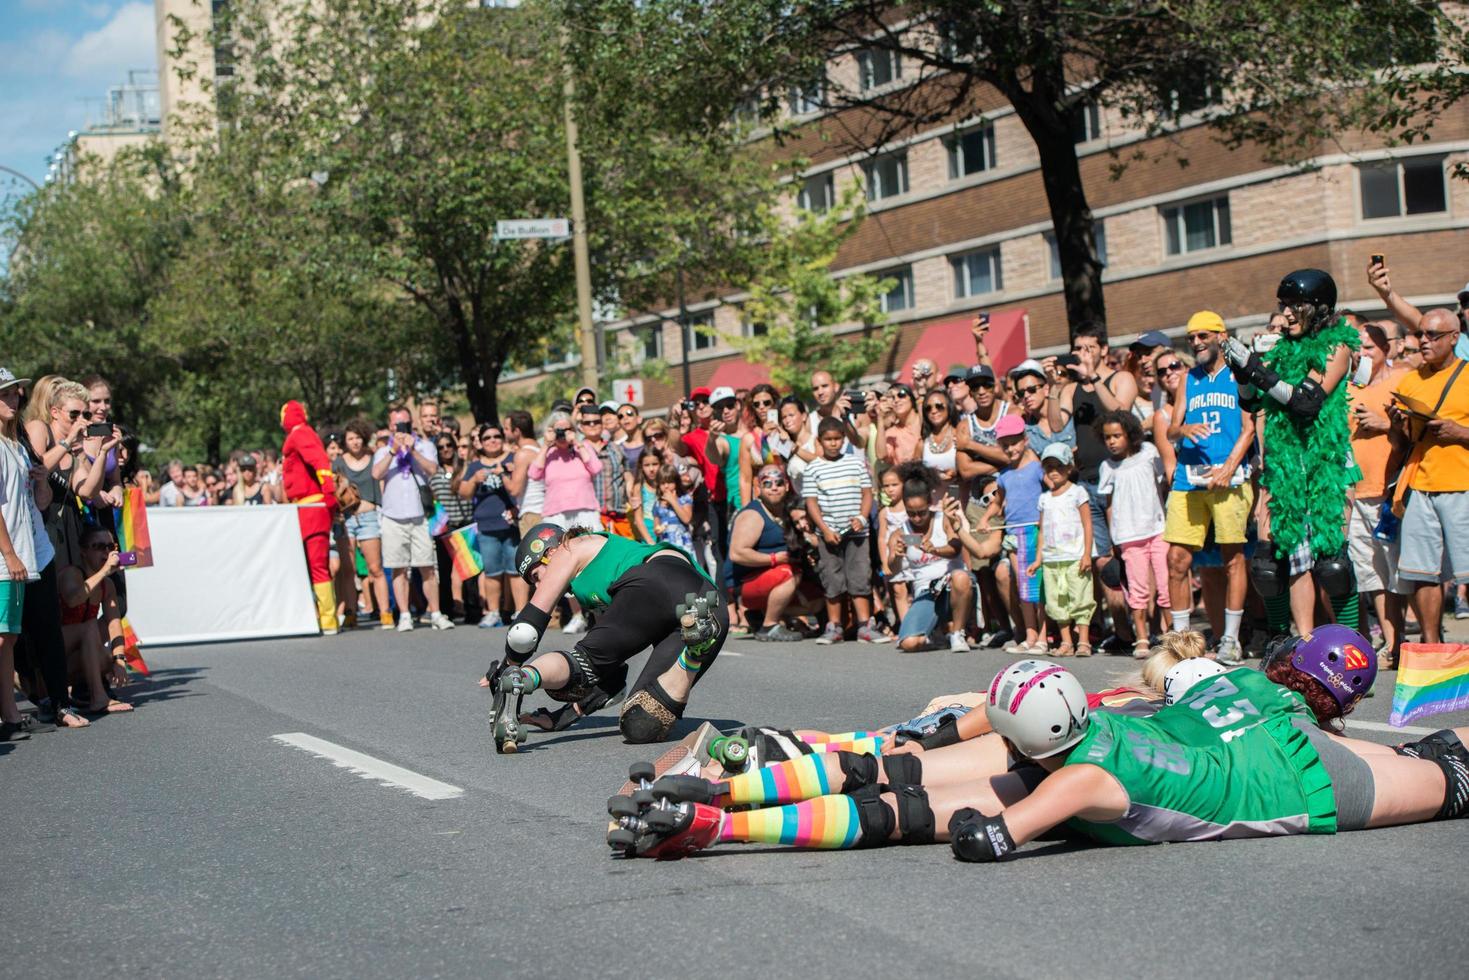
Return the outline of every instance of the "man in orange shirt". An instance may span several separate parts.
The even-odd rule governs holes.
[[[1383,630],[1384,652],[1380,666],[1390,669],[1395,665],[1402,640],[1403,613],[1400,595],[1412,589],[1403,586],[1397,574],[1399,552],[1397,540],[1384,540],[1373,535],[1381,520],[1384,503],[1388,501],[1387,484],[1402,456],[1394,454],[1388,408],[1395,385],[1406,369],[1394,369],[1387,363],[1391,341],[1383,327],[1369,323],[1358,329],[1361,345],[1353,377],[1371,372],[1366,385],[1350,384],[1348,389],[1350,444],[1363,478],[1355,485],[1348,526],[1349,551],[1360,592],[1369,598]]]
[[[1394,440],[1409,451],[1401,478],[1410,491],[1402,518],[1399,575],[1414,586],[1413,601],[1425,643],[1441,643],[1440,621],[1444,599],[1440,583],[1446,577],[1455,583],[1469,582],[1469,370],[1453,351],[1460,327],[1452,311],[1437,309],[1426,312],[1412,332],[1417,337],[1423,359],[1422,366],[1401,376],[1390,411],[1394,422]]]

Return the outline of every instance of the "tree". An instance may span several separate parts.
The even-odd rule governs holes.
[[[1257,142],[1274,159],[1296,163],[1345,130],[1367,129],[1391,139],[1422,137],[1423,112],[1442,111],[1430,79],[1422,65],[1445,51],[1462,78],[1465,31],[1435,4],[1423,2],[1339,4],[1328,0],[1188,0],[1182,4],[1128,0],[929,0],[899,5],[883,0],[829,0],[794,4],[776,0],[566,0],[583,58],[614,74],[635,55],[639,70],[670,81],[652,91],[665,112],[691,126],[720,127],[751,93],[761,96],[769,116],[793,86],[814,93],[813,80],[822,79],[819,98],[829,110],[865,109],[839,117],[825,132],[854,148],[870,149],[917,127],[971,116],[983,90],[994,89],[1010,102],[1035,144],[1057,244],[1069,323],[1106,320],[1100,268],[1073,135],[1077,114],[1089,103],[1112,107],[1152,135],[1170,132],[1186,114],[1202,118],[1230,146]],[[832,52],[856,50],[902,58],[904,85],[872,89],[842,85],[826,74]]]

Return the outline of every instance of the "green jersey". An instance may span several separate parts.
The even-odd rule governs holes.
[[[1093,839],[1110,844],[1134,844],[1336,832],[1335,800],[1330,778],[1305,733],[1293,727],[1290,713],[1264,716],[1249,726],[1230,727],[1228,738],[1199,730],[1200,713],[1180,703],[1164,709],[1149,719],[1094,712],[1087,734],[1071,751],[1065,765],[1094,764],[1114,777],[1129,797],[1128,810],[1115,821],[1104,823],[1073,819],[1071,825]]]
[[[1271,681],[1261,672],[1248,667],[1239,667],[1220,675],[1199,681],[1174,705],[1165,709],[1170,730],[1180,740],[1191,744],[1208,745],[1220,740],[1228,742],[1271,718],[1302,718],[1314,726],[1318,721],[1300,694]]]
[[[570,591],[585,609],[596,611],[606,608],[611,602],[611,590],[619,578],[630,569],[640,565],[661,552],[670,551],[686,556],[693,570],[713,586],[713,582],[704,571],[687,553],[669,543],[647,544],[603,532],[596,532],[596,536],[604,538],[606,542],[592,561],[569,582]]]

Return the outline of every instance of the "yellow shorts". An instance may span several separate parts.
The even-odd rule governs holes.
[[[1170,492],[1167,502],[1164,541],[1197,550],[1204,544],[1209,526],[1213,525],[1215,542],[1221,544],[1244,544],[1247,538],[1247,529],[1254,497],[1252,485],[1244,484],[1238,487],[1184,491],[1175,489]]]

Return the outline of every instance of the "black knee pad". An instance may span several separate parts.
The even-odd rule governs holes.
[[[1289,587],[1289,564],[1286,560],[1275,557],[1273,543],[1262,541],[1248,564],[1250,577],[1258,593],[1264,598],[1274,598],[1287,594]]]
[[[1435,760],[1447,756],[1468,751],[1452,729],[1443,729],[1435,732],[1415,742],[1405,743],[1394,747],[1394,751],[1401,755],[1422,759]]]
[[[849,795],[857,805],[859,828],[862,834],[857,846],[866,848],[889,845],[892,834],[897,825],[896,819],[892,811],[881,798],[881,787],[874,785],[869,785],[861,788]]]
[[[626,742],[633,744],[642,744],[665,740],[673,726],[682,714],[684,706],[674,702],[655,681],[648,688],[637,691],[626,700],[619,718],[619,728]]]
[[[592,694],[594,690],[598,688],[600,679],[598,672],[584,652],[577,648],[567,651],[554,651],[565,659],[569,670],[570,676],[566,685],[554,690],[546,690],[546,694],[555,700],[567,703],[580,701]]]
[[[1440,768],[1445,778],[1445,801],[1433,819],[1438,820],[1458,818],[1469,812],[1469,750],[1452,730],[1445,729],[1433,733],[1417,742],[1396,746],[1395,750],[1398,754],[1432,762]]]
[[[903,844],[933,844],[935,831],[935,818],[929,803],[927,791],[920,785],[904,784],[890,786],[890,791],[896,795],[897,805],[897,825]]]
[[[1099,571],[1099,576],[1105,587],[1115,590],[1123,589],[1122,569],[1122,564],[1120,560],[1113,558],[1103,563]]]
[[[883,756],[882,762],[886,780],[890,785],[907,784],[918,786],[922,784],[922,762],[920,757],[916,755]]]
[[[1313,570],[1316,580],[1329,597],[1338,598],[1350,595],[1358,590],[1353,567],[1345,546],[1337,555],[1319,559],[1313,564]]]
[[[879,772],[878,760],[875,756],[842,751],[836,753],[844,778],[840,793],[849,794],[857,790],[877,783]]]

